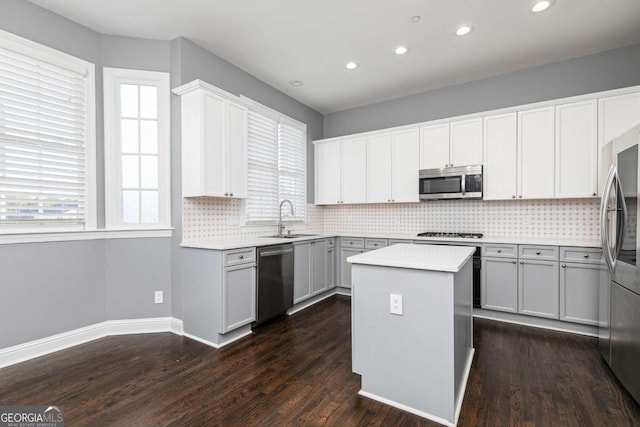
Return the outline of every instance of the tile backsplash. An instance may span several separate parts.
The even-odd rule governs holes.
[[[599,198],[587,199],[565,199],[498,201],[464,200],[432,201],[419,203],[328,206],[324,208],[324,230],[328,232],[346,230],[364,232],[370,231],[407,233],[411,234],[426,231],[463,232],[479,232],[495,237],[556,238],[599,239]]]
[[[276,225],[262,226],[241,226],[242,206],[242,201],[238,199],[199,197],[197,198],[183,198],[183,240],[190,240],[210,239],[274,234],[278,231]],[[308,203],[307,208],[307,224],[301,224],[287,225],[287,229],[303,232],[312,232],[321,233],[323,229],[323,215],[322,208]]]
[[[424,231],[479,232],[492,236],[518,238],[599,239],[599,198],[567,199],[490,201],[470,200],[432,201],[421,203],[346,205],[321,206],[307,205],[307,224],[291,226],[295,231],[320,232],[334,232],[343,231],[412,234]],[[240,225],[242,202],[236,199],[202,198],[183,199],[183,236],[184,240],[263,235],[276,232],[276,226],[257,227]]]

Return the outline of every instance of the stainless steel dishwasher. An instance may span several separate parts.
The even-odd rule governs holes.
[[[257,326],[280,315],[284,315],[289,308],[293,306],[293,291],[294,259],[293,244],[276,245],[258,248],[258,254],[257,269],[258,273],[257,288],[257,316],[253,326]]]

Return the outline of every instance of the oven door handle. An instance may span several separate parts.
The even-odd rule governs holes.
[[[461,176],[461,191],[462,195],[465,195],[466,191],[466,176],[467,175],[463,174]]]

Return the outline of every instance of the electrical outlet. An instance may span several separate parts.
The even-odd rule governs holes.
[[[163,302],[163,291],[155,291],[154,296],[154,300],[155,304],[162,304]]]
[[[403,295],[391,294],[390,297],[390,313],[392,314],[399,315],[403,315]]]

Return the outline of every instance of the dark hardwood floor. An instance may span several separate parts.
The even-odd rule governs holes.
[[[351,372],[350,301],[348,297],[337,296],[293,316],[264,326],[251,336],[219,350],[170,333],[109,337],[0,370],[0,404],[64,404],[67,425],[116,426],[174,425],[179,426],[215,425],[228,426],[314,425],[433,426],[437,424],[357,395],[361,378]],[[458,426],[640,426],[640,408],[615,379],[599,356],[596,339],[477,319],[474,328],[476,354]]]

